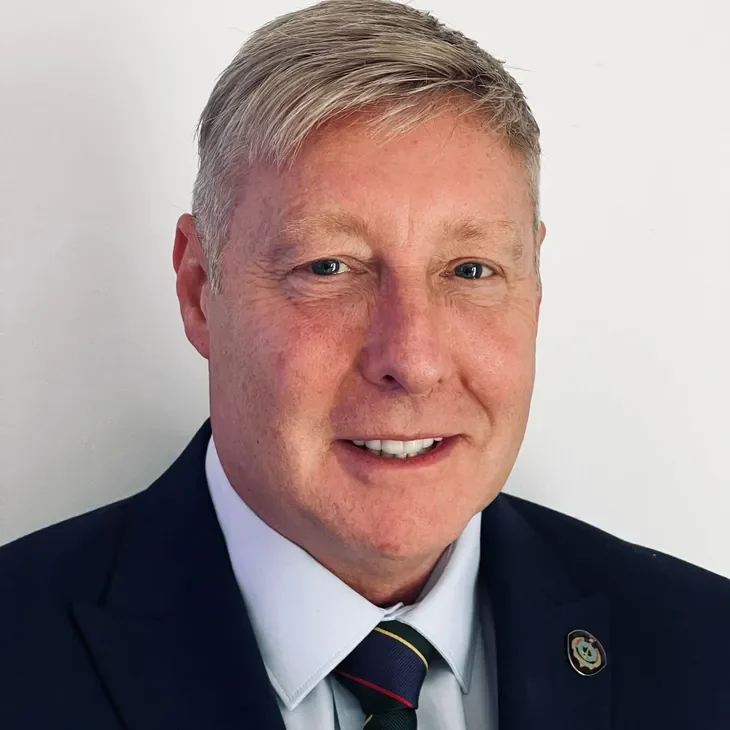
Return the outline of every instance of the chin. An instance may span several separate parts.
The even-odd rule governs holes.
[[[396,559],[421,558],[432,557],[434,553],[442,551],[459,536],[473,515],[472,513],[452,514],[445,518],[442,510],[434,510],[426,513],[418,511],[408,514],[391,512],[386,515],[375,513],[371,514],[370,519],[353,526],[346,538],[353,539],[375,554]]]

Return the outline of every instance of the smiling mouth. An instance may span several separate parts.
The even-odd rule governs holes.
[[[443,441],[443,436],[409,441],[377,440],[350,440],[352,444],[359,449],[372,455],[387,459],[408,459],[418,457],[437,449]]]

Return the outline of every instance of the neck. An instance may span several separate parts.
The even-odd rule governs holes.
[[[363,564],[359,564],[350,569],[346,566],[332,564],[325,558],[314,556],[318,561],[350,587],[373,604],[384,609],[399,603],[410,605],[416,602],[433,571],[442,553],[431,557],[414,568],[392,572],[384,569],[382,564],[375,570],[367,570]]]

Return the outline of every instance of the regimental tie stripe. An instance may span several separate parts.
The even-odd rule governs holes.
[[[410,709],[413,709],[413,705],[406,699],[386,689],[359,677],[351,675],[342,671],[338,671],[339,675],[383,694],[384,695],[398,701]]]
[[[413,628],[398,621],[386,621],[377,626],[335,670],[335,674],[359,700],[366,717],[365,726],[372,721],[374,717],[397,710],[415,712],[422,685],[425,678],[434,649],[428,641]]]
[[[425,666],[427,671],[429,667],[429,663],[425,657],[418,648],[401,636],[397,635],[378,626],[374,629],[376,631],[402,643],[402,644],[406,646],[419,657]]]

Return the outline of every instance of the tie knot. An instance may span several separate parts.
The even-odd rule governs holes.
[[[335,675],[358,699],[365,714],[372,715],[408,710],[414,713],[432,656],[436,653],[434,647],[415,629],[398,621],[386,621],[380,623],[334,670]]]

